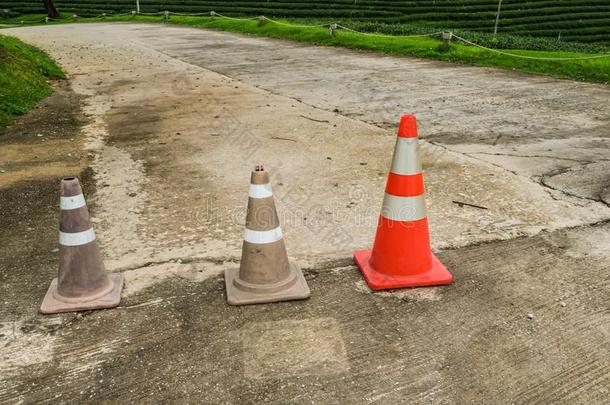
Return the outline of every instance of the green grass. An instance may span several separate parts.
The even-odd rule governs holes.
[[[481,66],[496,67],[576,80],[596,82],[607,84],[610,79],[610,57],[586,60],[564,61],[550,61],[523,59],[499,54],[471,46],[453,43],[448,50],[442,49],[440,40],[435,38],[412,38],[367,36],[339,30],[335,36],[330,36],[327,29],[296,26],[289,27],[268,22],[262,25],[257,21],[238,21],[219,18],[171,16],[170,23],[235,32],[252,35],[291,40],[327,46],[338,46],[397,55],[413,56]],[[587,57],[595,55],[591,53],[556,51],[533,51],[504,49],[504,51],[525,56],[545,58],[570,58]],[[94,19],[79,19],[79,21],[115,21],[162,22],[164,17],[150,16],[119,16]]]
[[[25,113],[40,100],[51,94],[52,89],[49,83],[50,78],[64,78],[64,74],[60,69],[44,52],[13,37],[0,35],[0,132],[13,121],[14,117]]]

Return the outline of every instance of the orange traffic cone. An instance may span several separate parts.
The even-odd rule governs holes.
[[[59,269],[58,278],[53,279],[40,308],[40,313],[47,314],[115,307],[119,305],[121,292],[123,285],[123,275],[119,273],[106,274],[100,253],[91,224],[87,207],[78,179],[74,178],[65,178],[61,181],[59,249]]]
[[[251,181],[240,269],[228,269],[225,273],[226,290],[228,303],[232,305],[241,305],[282,301],[304,299],[310,297],[310,290],[300,269],[295,263],[291,263],[288,259],[276,210],[268,174],[264,170],[260,164],[251,174]]]
[[[419,153],[416,119],[414,115],[402,115],[391,168],[388,178],[373,249],[354,252],[354,259],[367,281],[371,289],[377,290],[449,284],[452,282],[452,276],[438,259],[431,252],[429,237],[429,231],[425,208],[423,175]]]

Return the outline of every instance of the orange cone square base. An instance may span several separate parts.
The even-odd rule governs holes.
[[[83,300],[76,302],[66,302],[57,298],[57,278],[53,279],[40,308],[40,312],[44,314],[50,314],[66,312],[73,312],[98,309],[113,308],[119,305],[124,282],[124,277],[122,273],[111,273],[107,275],[113,284],[113,288],[103,296],[87,301],[87,297],[83,297]]]
[[[442,263],[432,253],[432,267],[429,271],[422,273],[399,275],[390,275],[381,273],[375,270],[370,264],[370,260],[371,250],[362,250],[354,252],[354,259],[364,276],[369,287],[373,290],[381,290],[413,287],[417,287],[441,285],[447,285],[452,283],[453,277]]]
[[[240,289],[236,287],[233,281],[239,272],[239,268],[227,269],[224,276],[225,280],[227,296],[227,302],[231,305],[242,305],[266,303],[306,299],[310,297],[310,291],[303,274],[299,267],[293,263],[289,263],[296,275],[296,282],[290,287],[280,291],[274,292],[257,293]]]

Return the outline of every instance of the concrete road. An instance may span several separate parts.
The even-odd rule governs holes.
[[[405,59],[362,52],[356,52],[212,32],[192,31],[175,28],[160,33],[147,27],[129,35],[143,44],[168,55],[327,111],[338,111],[343,115],[384,128],[394,129],[399,111],[415,113],[419,119],[423,137],[429,141],[528,177],[549,188],[554,188],[575,196],[610,202],[607,178],[603,177],[610,168],[610,110],[606,107],[610,96],[608,86],[556,80],[541,76],[415,59]]]
[[[0,401],[97,402],[206,402],[427,403],[604,403],[610,383],[609,261],[608,150],[610,92],[607,87],[510,72],[311,46],[194,29],[140,24],[85,24],[3,30],[47,50],[71,76],[45,103],[22,119],[0,139],[0,184],[2,207],[0,243]],[[421,133],[428,209],[434,247],[456,277],[453,286],[370,294],[350,258],[353,250],[371,245],[394,141],[394,127],[401,112],[417,113]],[[309,301],[243,308],[226,306],[221,272],[239,261],[249,170],[260,161],[269,168],[289,254],[304,267],[313,293]],[[80,175],[109,271],[124,271],[127,280],[122,306],[114,310],[44,317],[35,313],[56,269],[57,182],[63,175]],[[487,210],[458,206],[454,200],[481,205]]]

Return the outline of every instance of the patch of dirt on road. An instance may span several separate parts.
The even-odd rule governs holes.
[[[66,82],[59,82],[54,85],[55,93],[41,102],[34,110],[20,118],[0,136],[0,168],[5,171],[0,174],[0,282],[1,319],[6,320],[32,315],[37,309],[38,299],[42,297],[56,271],[55,254],[58,225],[59,180],[65,176],[78,176],[82,178],[86,190],[93,191],[94,185],[90,180],[90,176],[83,172],[87,159],[82,151],[79,136],[80,128],[85,120],[80,111],[80,97],[73,93]]]
[[[58,228],[57,218],[58,212],[58,182],[55,178],[42,181],[25,181],[0,189],[0,300],[1,306],[0,313],[2,320],[15,320],[24,315],[32,315],[36,313],[39,304],[52,278],[56,273],[56,243]]]
[[[0,187],[4,187],[18,182],[43,178],[58,178],[70,175],[78,175],[87,163],[87,158],[82,149],[82,141],[79,137],[79,130],[85,119],[80,108],[81,97],[74,93],[66,81],[54,82],[54,93],[49,97],[41,102],[30,112],[20,118],[0,135]]]

